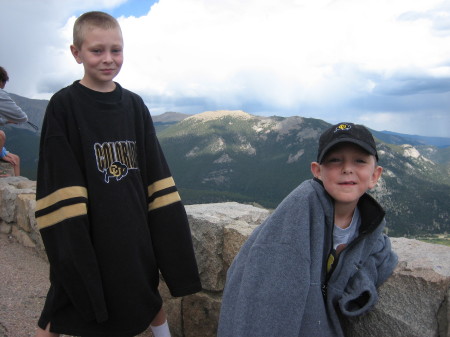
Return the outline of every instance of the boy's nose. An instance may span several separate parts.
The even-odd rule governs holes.
[[[342,168],[343,173],[347,173],[345,174],[351,173],[353,172],[353,168],[351,164],[346,162],[344,162],[343,169]]]
[[[111,53],[107,52],[105,54],[104,60],[103,62],[107,63],[111,63],[113,60]]]

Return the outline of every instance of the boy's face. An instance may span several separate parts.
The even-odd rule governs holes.
[[[104,29],[96,27],[86,27],[84,33],[84,39],[80,50],[72,44],[71,49],[72,53],[78,63],[83,64],[85,73],[83,79],[79,82],[89,88],[98,91],[112,91],[115,87],[113,80],[120,70],[123,63],[123,40],[121,32],[119,28]]]
[[[322,165],[314,161],[311,165],[311,170],[314,176],[323,182],[325,190],[332,196],[335,201],[336,205],[356,205],[360,197],[369,189],[374,188],[382,172],[382,167],[378,166],[374,156],[367,153],[360,147],[351,143],[343,143],[331,149],[325,156]]]

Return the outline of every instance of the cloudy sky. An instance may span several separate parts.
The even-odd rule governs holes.
[[[31,98],[50,98],[54,92],[82,77],[82,67],[75,62],[69,51],[74,20],[84,11],[103,10],[117,17],[122,27],[125,43],[125,64],[116,80],[125,87],[141,95],[153,114],[174,111],[190,114],[219,109],[240,110],[257,115],[300,116],[318,118],[330,122],[351,121],[364,124],[374,129],[421,135],[450,137],[450,0],[167,0],[0,0],[1,19],[0,24],[0,65],[6,68],[10,76],[6,91]]]

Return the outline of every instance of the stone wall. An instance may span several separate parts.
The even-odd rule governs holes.
[[[36,228],[36,223],[34,213],[36,203],[35,198],[36,182],[23,177],[19,177],[9,176],[11,177],[0,178],[0,233],[9,234],[13,236],[24,246],[34,248],[39,255],[43,257],[45,256],[44,250],[41,238]]]
[[[379,289],[380,297],[378,304],[372,312],[349,323],[348,337],[401,337],[450,337],[450,307],[449,303],[450,289],[450,247],[429,244],[403,238],[392,238],[393,247],[399,256],[399,264],[390,279]],[[231,202],[225,203],[186,206],[189,219],[203,287],[203,292],[181,298],[172,298],[162,281],[160,290],[165,300],[165,308],[168,313],[171,330],[174,337],[215,336],[221,300],[227,269],[242,244],[250,234],[269,214],[269,210]],[[0,232],[14,236],[19,242],[28,247],[33,247],[40,256],[45,257],[40,236],[37,232],[34,215],[35,201],[35,182],[22,177],[0,178]]]
[[[0,160],[0,177],[14,176],[14,171],[13,167],[10,163]]]

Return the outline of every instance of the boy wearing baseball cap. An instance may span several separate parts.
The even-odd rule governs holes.
[[[314,178],[304,182],[288,195],[266,221],[254,231],[242,248],[229,269],[223,297],[219,324],[218,337],[232,336],[252,337],[345,336],[345,319],[363,314],[373,308],[377,300],[377,289],[391,274],[397,263],[397,257],[391,249],[390,240],[383,232],[385,226],[384,209],[366,192],[375,186],[382,173],[382,167],[378,165],[378,156],[374,139],[368,129],[361,125],[349,123],[340,123],[329,128],[320,136],[317,160],[310,165]]]

